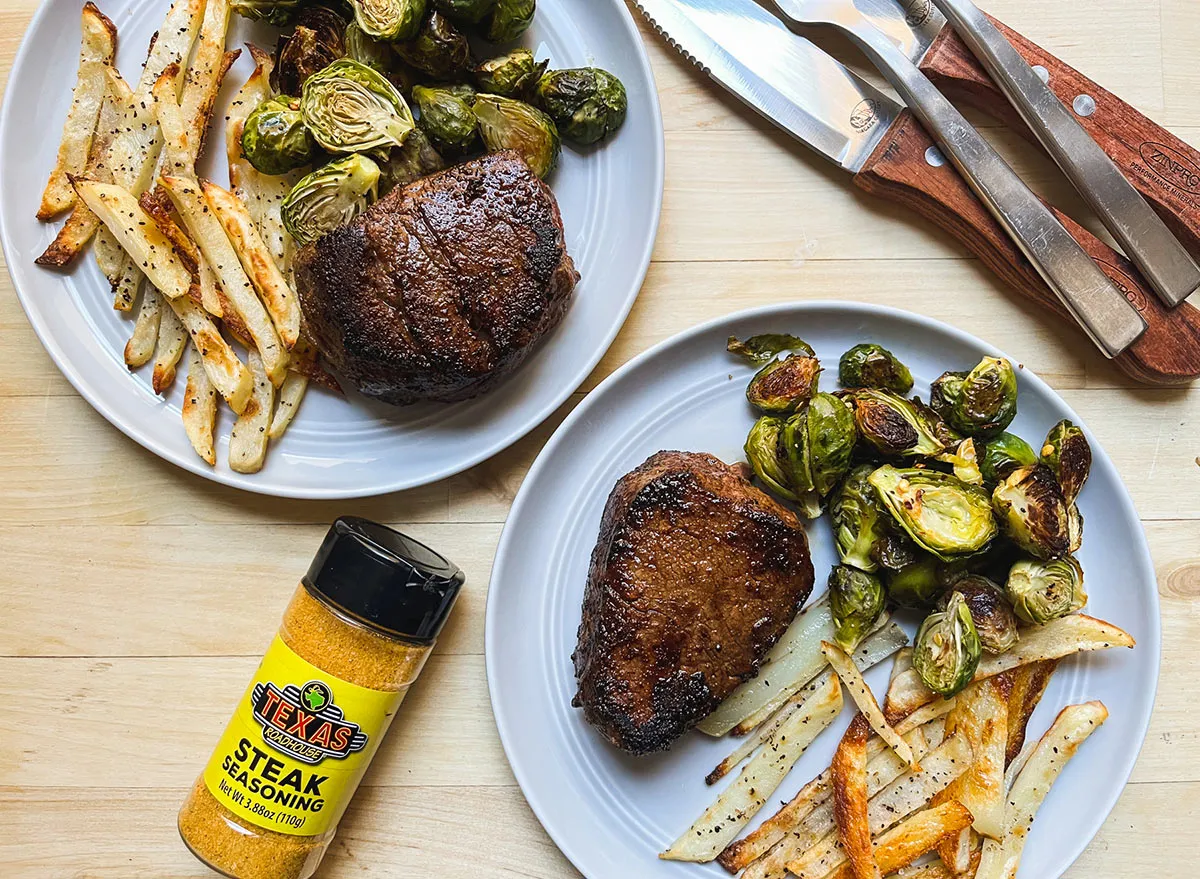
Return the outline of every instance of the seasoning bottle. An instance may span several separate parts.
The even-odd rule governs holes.
[[[410,685],[419,675],[465,579],[460,570],[436,552],[398,532],[364,519],[345,517],[335,521],[286,610],[281,625],[207,765],[180,810],[178,824],[183,841],[202,862],[233,879],[306,879],[314,873],[335,833],[336,827]]]

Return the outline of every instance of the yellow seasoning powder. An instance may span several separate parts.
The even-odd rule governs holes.
[[[198,858],[217,871],[235,879],[306,879],[315,872],[365,771],[407,691],[419,675],[463,583],[464,575],[443,557],[405,535],[363,519],[344,517],[334,523],[285,613],[281,625],[209,761],[180,810],[178,824],[183,841]]]

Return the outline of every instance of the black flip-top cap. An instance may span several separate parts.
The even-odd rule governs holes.
[[[306,587],[337,609],[383,633],[422,643],[430,643],[436,638],[446,621],[466,577],[458,567],[425,545],[391,528],[357,517],[341,517],[332,525],[303,580]]]

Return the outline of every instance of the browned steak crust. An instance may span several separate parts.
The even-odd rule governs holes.
[[[579,689],[574,702],[594,726],[615,745],[635,755],[664,749],[709,713],[739,684],[755,675],[765,653],[775,644],[811,593],[814,577],[805,530],[795,515],[749,483],[744,466],[730,466],[709,455],[664,450],[618,481],[609,496],[592,556],[574,660]]]
[[[297,285],[306,319],[327,361],[364,394],[396,405],[426,400],[450,402],[471,398],[497,384],[523,361],[538,341],[560,322],[579,276],[565,248],[562,220],[552,192],[514,152],[487,155],[392,191],[359,217],[302,249],[296,260]]]

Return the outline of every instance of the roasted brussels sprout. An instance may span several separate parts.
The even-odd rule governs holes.
[[[832,569],[828,583],[830,606],[832,612],[835,630],[834,639],[838,645],[848,652],[853,650],[876,622],[884,610],[886,595],[882,582],[877,576],[849,566],[839,565]]]
[[[1012,433],[1003,432],[998,435],[982,442],[982,453],[979,457],[980,470],[985,484],[994,486],[1014,470],[1037,463],[1037,457],[1034,451],[1024,440]]]
[[[275,63],[270,76],[271,84],[279,94],[299,95],[307,78],[345,55],[344,33],[347,23],[338,13],[324,6],[312,6],[304,9],[296,18],[296,26],[292,34],[280,38],[277,44]]]
[[[507,97],[522,98],[531,92],[544,73],[548,65],[548,61],[537,62],[532,52],[524,48],[518,48],[507,54],[486,60],[475,68],[475,81],[483,92]]]
[[[551,71],[540,78],[536,85],[537,104],[553,118],[566,139],[580,145],[593,144],[616,132],[624,122],[627,110],[627,96],[624,86],[618,78],[603,69],[595,68],[579,68]]]
[[[426,20],[415,37],[408,42],[396,44],[395,51],[405,61],[419,71],[437,79],[455,79],[466,74],[471,68],[471,51],[466,37],[443,15],[435,11]]]
[[[761,368],[748,385],[746,392],[747,399],[758,411],[775,414],[786,414],[797,410],[811,399],[816,392],[821,371],[819,362],[816,358],[793,353],[784,359],[771,361]]]
[[[839,380],[844,388],[870,388],[889,391],[898,394],[907,394],[913,388],[913,378],[910,371],[892,352],[876,344],[858,344],[844,353],[839,362]]]
[[[484,35],[487,40],[494,43],[505,43],[516,39],[528,29],[535,16],[536,0],[495,0],[491,8]]]
[[[873,547],[888,534],[889,516],[880,506],[868,478],[874,469],[874,465],[864,464],[852,469],[831,497],[830,512],[837,550],[842,563],[870,572],[877,571],[879,564],[872,554]]]
[[[955,695],[970,683],[978,667],[982,652],[982,645],[970,611],[962,594],[956,591],[951,593],[942,609],[930,614],[921,625],[914,644],[913,665],[925,686],[945,698]]]
[[[983,650],[991,654],[1001,654],[1012,648],[1019,639],[1017,619],[1012,608],[1008,603],[998,585],[985,577],[977,575],[969,575],[956,581],[953,586],[954,591],[962,595],[969,610]]]
[[[260,20],[277,27],[290,24],[305,4],[304,0],[231,0],[230,5],[231,11],[250,20]]]
[[[894,531],[890,531],[875,541],[870,550],[870,556],[880,569],[890,572],[898,572],[918,561],[924,554],[905,534]],[[890,523],[890,516],[885,520]]]
[[[478,121],[469,103],[457,94],[447,89],[418,86],[413,89],[413,99],[420,113],[419,125],[438,149],[453,154],[464,154],[477,142]]]
[[[365,34],[375,38],[392,42],[414,39],[420,32],[426,9],[426,0],[350,0],[354,8],[356,22]]]
[[[777,358],[779,354],[786,352],[802,354],[812,358],[816,358],[815,351],[803,340],[790,334],[759,334],[742,341],[733,336],[728,337],[726,351],[740,357],[755,365],[764,365]]]
[[[914,561],[898,570],[890,572],[887,577],[887,589],[889,599],[900,607],[915,610],[929,610],[946,589],[939,576],[938,560],[927,554],[922,553]]]
[[[282,203],[282,219],[285,227],[297,244],[302,246],[315,240],[335,228],[351,220],[374,200],[381,171],[377,164],[365,156],[354,154],[329,163],[300,179]]]
[[[459,24],[473,25],[478,24],[484,20],[494,5],[495,0],[433,0],[434,8]]]
[[[1023,560],[1016,563],[1009,573],[1005,590],[1017,616],[1022,620],[1033,625],[1042,625],[1082,609],[1088,600],[1083,584],[1083,569],[1074,558],[1068,557],[1050,561]]]
[[[352,21],[346,27],[343,38],[345,49],[345,56],[369,67],[386,76],[392,74],[393,64],[392,52],[388,44],[368,35],[356,21]]]
[[[404,186],[420,178],[444,169],[446,165],[443,159],[423,132],[418,128],[410,132],[403,145],[390,151],[386,161],[381,166],[381,175],[379,188],[380,196],[385,195],[397,186]]]
[[[953,429],[966,435],[987,438],[1005,430],[1016,415],[1018,392],[1015,371],[1007,359],[985,357],[968,373],[947,372],[933,383],[931,395],[931,405]]]
[[[1089,475],[1092,463],[1092,453],[1089,442],[1081,429],[1065,418],[1051,429],[1042,447],[1040,456],[1042,463],[1049,467],[1056,477],[1068,504],[1073,504]]]
[[[794,490],[786,462],[781,452],[781,436],[786,423],[784,419],[773,416],[763,416],[756,421],[749,434],[744,447],[745,454],[754,473],[771,492],[790,500],[797,500],[798,496]]]
[[[868,477],[884,508],[919,547],[944,560],[982,550],[996,536],[997,527],[988,495],[983,489],[966,483],[951,475],[932,470],[916,469],[899,469],[883,465]]]
[[[343,58],[310,77],[303,85],[301,107],[305,123],[320,146],[331,152],[359,152],[401,145],[415,123],[408,105],[396,89],[382,74],[359,62]]]
[[[802,414],[805,416],[810,469],[813,489],[822,497],[828,495],[849,470],[857,438],[857,433],[853,414],[845,402],[840,398],[828,393],[817,393],[812,399]]]
[[[1076,553],[1082,546],[1084,527],[1084,519],[1079,509],[1077,504],[1073,503],[1069,506],[1068,515],[1069,553]]]
[[[280,96],[262,102],[246,119],[241,140],[243,156],[259,171],[268,175],[281,175],[311,163],[318,153],[318,148],[303,121],[298,99],[286,96]]]
[[[857,426],[862,436],[884,456],[936,456],[946,448],[931,430],[928,422],[914,404],[891,392],[872,389],[859,389],[851,392]]]
[[[480,133],[488,151],[515,150],[524,158],[536,175],[544,179],[555,169],[561,150],[561,143],[554,121],[537,109],[522,102],[500,96],[481,94],[476,99],[473,109],[479,121]]]
[[[1002,530],[1009,539],[1027,553],[1041,559],[1059,558],[1069,551],[1071,540],[1069,507],[1051,470],[1042,464],[1016,469],[997,485],[993,492],[992,503]]]
[[[937,460],[952,465],[954,475],[963,481],[975,485],[982,485],[984,481],[979,465],[976,441],[972,438],[965,438],[955,447],[938,456]]]

